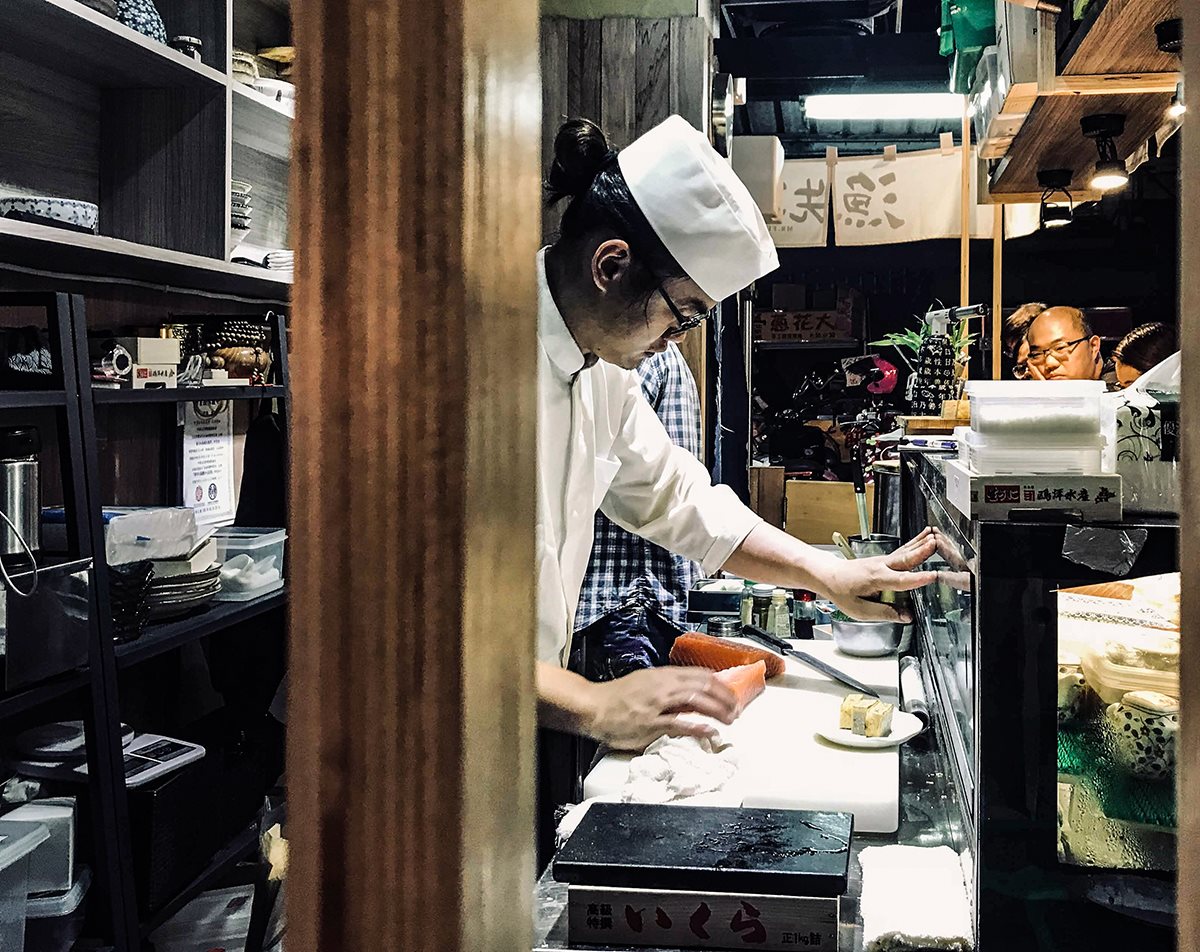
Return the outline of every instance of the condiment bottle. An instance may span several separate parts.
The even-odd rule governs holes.
[[[770,612],[770,620],[768,631],[777,637],[789,639],[793,637],[793,628],[787,602],[788,593],[785,589],[777,588],[773,591]]]
[[[771,600],[774,589],[772,585],[760,583],[753,585],[752,592],[753,599],[752,616],[752,623],[761,628],[769,630]]]
[[[746,580],[741,595],[740,606],[740,620],[743,625],[752,623],[753,617],[753,590],[754,584],[751,580]]]
[[[806,591],[796,593],[794,604],[794,637],[802,639],[811,639],[813,635],[813,629],[817,616],[817,610],[815,597],[813,593]]]

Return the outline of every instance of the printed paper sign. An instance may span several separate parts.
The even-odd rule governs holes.
[[[182,475],[184,504],[194,510],[198,525],[209,526],[232,523],[235,515],[232,405],[231,401],[198,401],[184,404],[184,422]]]

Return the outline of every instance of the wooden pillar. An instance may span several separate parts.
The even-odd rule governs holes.
[[[1182,404],[1193,412],[1181,415],[1181,467],[1183,479],[1181,522],[1182,626],[1185,647],[1181,654],[1181,735],[1178,748],[1178,822],[1179,830],[1177,908],[1179,938],[1178,949],[1200,949],[1200,654],[1195,636],[1200,621],[1200,490],[1200,417],[1194,410],[1200,406],[1200,138],[1192,115],[1182,134],[1181,205],[1180,339],[1182,351]],[[1184,47],[1185,89],[1200,90],[1200,42],[1187,42]],[[1200,4],[1182,3],[1185,35],[1200,39]]]
[[[292,318],[293,422],[289,572],[291,611],[289,946],[301,950],[528,950],[532,932],[533,815],[536,292],[540,116],[536,0],[428,0],[417,14],[406,0],[294,0],[294,34],[301,60],[292,189],[298,265]]]

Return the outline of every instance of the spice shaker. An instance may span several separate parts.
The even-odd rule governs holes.
[[[182,35],[173,37],[169,43],[172,48],[193,59],[198,62],[201,61],[201,53],[203,46],[203,42],[200,38]]]

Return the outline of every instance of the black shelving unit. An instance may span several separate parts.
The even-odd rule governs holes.
[[[139,914],[131,837],[130,806],[124,779],[119,678],[133,667],[287,606],[287,588],[245,602],[216,602],[187,617],[149,625],[137,640],[119,644],[114,639],[101,513],[105,503],[100,476],[101,447],[97,414],[102,405],[109,414],[122,412],[122,405],[159,405],[167,412],[183,402],[209,400],[275,401],[286,432],[287,368],[286,313],[266,306],[256,316],[271,326],[272,376],[266,386],[225,386],[178,390],[92,390],[86,307],[83,296],[49,293],[0,293],[0,306],[41,307],[45,309],[54,374],[53,389],[32,391],[0,391],[0,412],[50,408],[56,413],[69,553],[72,557],[92,558],[88,664],[0,696],[0,735],[4,721],[77,692],[86,692],[87,784],[95,851],[92,901],[106,903],[107,928],[102,938],[116,952],[141,952],[147,935],[252,852],[257,842],[256,829],[242,829],[178,895],[152,915]]]

